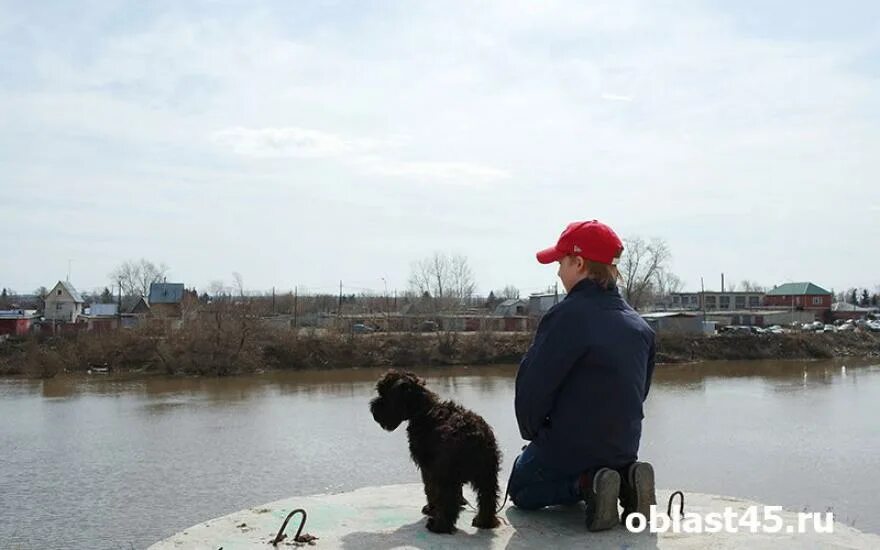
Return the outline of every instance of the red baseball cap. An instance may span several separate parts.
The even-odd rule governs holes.
[[[611,265],[616,264],[623,249],[623,243],[613,230],[608,226],[595,220],[570,223],[562,233],[556,245],[538,252],[536,256],[538,261],[543,264],[553,263],[568,255],[577,255],[589,260]]]

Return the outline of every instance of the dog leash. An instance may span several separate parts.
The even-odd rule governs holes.
[[[512,467],[510,475],[507,482],[504,496],[503,501],[500,507],[496,510],[496,514],[503,510],[506,505],[508,498],[510,489],[510,485],[513,477],[514,470]],[[514,465],[515,467],[515,462]]]
[[[512,467],[506,486],[504,496],[502,503],[499,508],[495,510],[495,514],[500,513],[504,508],[508,500],[510,487],[514,471]],[[466,499],[462,497],[465,502],[470,509],[475,512],[479,511]]]

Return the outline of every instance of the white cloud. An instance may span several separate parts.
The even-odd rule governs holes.
[[[602,99],[610,101],[629,102],[633,101],[634,97],[630,95],[624,95],[616,94],[604,93],[600,95]]]
[[[475,185],[492,183],[511,178],[511,175],[508,171],[483,165],[464,162],[401,161],[372,156],[358,159],[357,164],[368,174],[421,181],[426,181],[444,184]]]
[[[504,239],[517,244],[484,262],[486,285],[506,285],[511,272],[531,287],[546,286],[553,278],[517,252],[524,242],[542,246],[570,219],[598,216],[618,225],[621,233],[666,236],[676,254],[675,270],[688,282],[745,263],[743,276],[769,283],[787,273],[842,287],[844,272],[878,273],[878,260],[853,257],[836,244],[820,245],[820,254],[795,254],[786,244],[792,229],[822,218],[824,224],[849,227],[865,218],[865,227],[852,231],[851,247],[866,250],[880,237],[866,216],[851,222],[845,208],[822,209],[856,200],[875,206],[880,200],[872,175],[880,170],[877,124],[872,123],[880,109],[877,77],[858,60],[877,59],[873,47],[843,36],[825,42],[770,33],[749,35],[731,23],[730,14],[702,3],[674,2],[674,8],[645,0],[321,5],[304,14],[300,4],[268,0],[260,9],[219,6],[209,16],[183,5],[170,11],[152,3],[132,16],[130,29],[113,29],[112,20],[82,10],[76,25],[12,13],[12,20],[27,23],[30,41],[4,37],[19,48],[0,80],[0,192],[37,201],[43,194],[57,199],[59,227],[77,223],[88,212],[65,197],[124,197],[145,212],[123,249],[150,247],[149,236],[167,232],[155,190],[187,188],[186,195],[174,194],[175,205],[189,214],[181,219],[201,227],[216,227],[217,211],[203,190],[234,215],[222,226],[226,236],[249,235],[270,218],[261,214],[276,207],[277,227],[265,229],[270,240],[276,235],[302,235],[328,218],[357,221],[353,245],[409,240],[478,255],[504,226]],[[195,280],[223,277],[230,269],[200,267],[228,261],[239,268],[252,260],[253,247],[225,245],[208,233],[187,232],[189,248],[202,250],[210,262],[192,261],[182,252],[161,260],[207,272],[180,273]],[[244,275],[265,287],[290,274],[317,282],[336,258],[323,253],[337,237],[329,231],[295,244],[314,247],[316,261],[304,265],[274,254],[262,262],[264,272]],[[384,246],[344,269],[405,271],[413,251]],[[68,257],[68,243],[62,243],[51,232],[34,234],[20,265],[40,265],[40,256]],[[429,225],[410,222],[443,212],[445,228],[461,219],[474,227],[438,235]],[[0,264],[0,272],[29,281],[30,271]],[[509,226],[510,212],[545,212]],[[29,82],[7,86],[17,75],[33,75]],[[389,212],[405,212],[407,231]],[[282,238],[263,247],[282,249],[289,243]],[[28,222],[24,207],[11,224]],[[840,191],[830,191],[831,183],[841,183]]]
[[[400,137],[374,140],[348,138],[338,135],[311,129],[293,127],[275,128],[250,128],[234,127],[213,132],[210,137],[212,141],[242,156],[258,159],[299,158],[316,158],[331,159],[351,165],[360,173],[372,176],[406,179],[412,181],[444,184],[477,185],[508,179],[511,175],[508,171],[477,163],[448,161],[403,161],[376,154],[363,154],[373,149],[400,145]]]
[[[349,140],[335,134],[309,129],[293,127],[273,128],[252,128],[233,127],[214,132],[211,136],[212,141],[229,148],[241,156],[260,158],[316,158],[339,157],[346,154],[370,148],[370,143],[362,140]]]

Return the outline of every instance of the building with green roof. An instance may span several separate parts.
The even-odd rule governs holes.
[[[764,306],[781,307],[802,310],[830,311],[832,303],[832,293],[811,282],[795,282],[780,285],[767,292],[764,299]]]

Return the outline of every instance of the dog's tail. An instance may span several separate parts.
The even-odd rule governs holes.
[[[495,514],[500,513],[504,508],[508,500],[510,488],[510,484],[512,480],[514,470],[512,469],[506,485],[504,497],[502,502],[499,508],[495,510]],[[466,499],[462,497],[465,502],[469,508],[475,512],[478,510]]]

